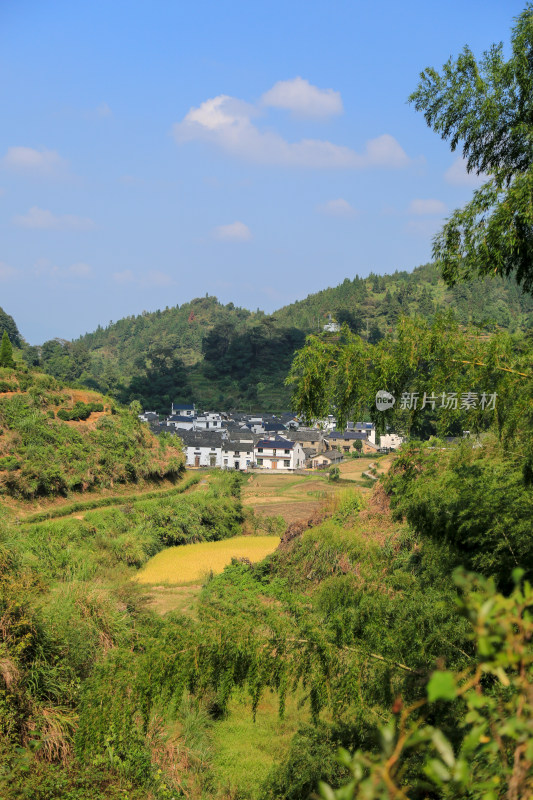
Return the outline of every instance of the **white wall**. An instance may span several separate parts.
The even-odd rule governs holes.
[[[199,462],[198,466],[205,467],[221,467],[221,446],[214,449],[210,447],[203,447],[187,446],[186,455],[186,462],[187,466],[196,466],[196,458],[199,457]],[[211,457],[214,457],[214,464],[211,463]]]

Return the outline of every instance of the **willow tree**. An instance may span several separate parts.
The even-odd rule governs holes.
[[[453,152],[460,147],[468,171],[486,177],[485,183],[476,191],[468,204],[454,212],[434,240],[433,255],[441,267],[444,280],[450,285],[479,276],[513,276],[526,292],[533,292],[533,7],[530,3],[517,19],[511,36],[512,56],[504,60],[503,44],[493,45],[478,61],[469,48],[465,48],[456,60],[450,59],[439,71],[429,67],[421,73],[419,85],[409,99],[424,115],[428,126],[450,143]]]
[[[394,332],[375,344],[370,344],[344,326],[339,336],[313,335],[307,337],[305,345],[296,355],[286,382],[293,387],[293,405],[295,412],[308,419],[324,417],[332,411],[341,425],[350,417],[361,417],[368,412],[380,431],[388,424],[407,431],[429,420],[438,434],[459,430],[465,425],[476,431],[494,423],[500,433],[514,418],[516,431],[523,426],[521,421],[513,416],[517,400],[530,396],[533,387],[530,376],[531,348],[524,339],[501,332],[489,336],[474,328],[461,327],[450,314],[442,314],[431,323],[419,317],[402,317]],[[379,392],[387,392],[395,399],[386,410],[379,410],[376,400]]]

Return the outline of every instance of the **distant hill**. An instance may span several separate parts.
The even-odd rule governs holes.
[[[205,407],[235,407],[273,411],[289,408],[291,394],[283,384],[295,350],[301,346],[307,333],[322,329],[329,315],[374,342],[393,329],[399,315],[417,313],[428,319],[441,309],[452,309],[460,323],[475,323],[487,331],[499,327],[513,331],[532,327],[533,297],[524,294],[514,281],[500,279],[477,281],[447,289],[435,264],[426,264],[411,271],[381,276],[372,274],[366,278],[345,279],[339,286],[325,289],[280,309],[271,315],[221,303],[214,297],[197,298],[183,305],[125,318],[87,334],[74,342],[53,341],[45,343],[41,349],[27,348],[26,356],[57,377],[108,393],[125,403],[137,398],[144,407],[166,412],[172,400],[192,400]]]

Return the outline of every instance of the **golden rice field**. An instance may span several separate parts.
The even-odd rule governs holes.
[[[215,574],[221,573],[233,558],[247,558],[253,562],[258,562],[274,551],[279,544],[281,538],[274,536],[239,536],[224,540],[177,546],[165,549],[154,556],[139,572],[136,577],[137,581],[144,584],[184,584],[200,580],[211,571]]]

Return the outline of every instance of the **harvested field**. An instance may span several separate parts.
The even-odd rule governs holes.
[[[359,481],[363,479],[362,474],[368,470],[371,464],[375,464],[378,476],[387,472],[392,462],[393,456],[389,455],[382,458],[378,458],[372,456],[354,459],[349,459],[339,465],[341,478],[347,480]]]
[[[255,474],[250,476],[242,491],[243,505],[252,507],[256,514],[273,517],[282,516],[287,523],[310,518],[336,490],[334,484],[328,483],[325,475],[319,477],[313,474],[298,476],[289,474],[281,475],[269,475]]]
[[[137,581],[144,584],[185,584],[198,581],[211,572],[218,574],[231,562],[232,558],[246,558],[253,562],[260,561],[276,549],[280,541],[278,536],[240,536],[219,541],[198,543],[167,548],[153,557],[136,576]]]

